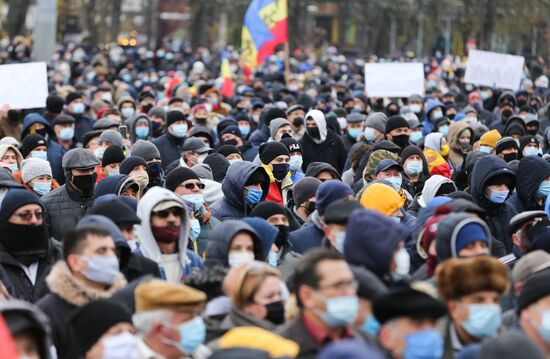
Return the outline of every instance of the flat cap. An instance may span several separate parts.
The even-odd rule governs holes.
[[[509,224],[508,229],[509,234],[511,235],[520,229],[524,224],[533,220],[537,218],[542,218],[540,219],[548,218],[548,214],[544,211],[540,210],[535,210],[531,211],[525,211],[518,214],[512,217]]]
[[[333,224],[346,225],[351,214],[354,210],[362,207],[359,201],[353,200],[342,199],[334,202],[329,205],[325,211],[324,216],[324,222],[327,224]]]
[[[140,312],[164,309],[185,312],[200,310],[206,302],[206,294],[203,292],[182,284],[174,284],[159,280],[151,280],[138,285],[135,291],[136,308],[136,312]]]
[[[83,148],[77,148],[69,150],[63,157],[62,160],[62,167],[66,170],[78,168],[90,168],[98,166],[100,162],[95,155],[91,152]]]

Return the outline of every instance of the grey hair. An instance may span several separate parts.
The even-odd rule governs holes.
[[[172,312],[167,309],[157,309],[159,310],[154,310],[135,313],[132,317],[132,321],[135,327],[139,334],[145,335],[149,334],[152,330],[154,325],[159,323],[165,325],[169,326],[171,324]]]

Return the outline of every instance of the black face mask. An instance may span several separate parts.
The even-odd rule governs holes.
[[[273,164],[273,169],[272,171],[274,176],[276,180],[281,181],[285,178],[289,171],[289,165],[290,164],[287,163],[283,164]]]
[[[224,141],[223,144],[226,145],[231,145],[236,146],[238,145],[238,141],[236,139],[232,139],[230,140]]]
[[[27,225],[15,224],[8,222],[0,223],[0,231],[2,234],[0,241],[7,253],[23,264],[28,266],[46,256],[48,249],[48,235],[45,223],[38,225]]]
[[[513,113],[512,110],[507,109],[503,111],[502,111],[501,115],[503,122],[505,122],[511,117]]]
[[[320,139],[320,132],[318,127],[309,127],[308,126],[307,131],[310,136],[311,137],[315,139]]]
[[[149,178],[151,179],[160,177],[162,170],[161,162],[153,162],[147,164],[147,170]]]
[[[447,116],[450,120],[454,120],[454,119],[456,115],[457,114],[447,114]]]
[[[195,117],[195,121],[197,125],[202,126],[203,126],[203,127],[207,125],[207,118],[197,117]]]
[[[517,160],[518,158],[518,153],[508,153],[503,156],[505,161],[508,163],[514,160]]]
[[[397,110],[388,109],[387,112],[387,116],[388,118],[392,116],[400,114],[399,113],[399,111]]]
[[[151,109],[154,106],[151,104],[147,104],[142,106],[142,111],[147,114]]]
[[[394,143],[402,149],[407,146],[408,146],[409,142],[409,136],[407,135],[400,135],[396,136],[392,136],[392,142]]]
[[[95,187],[95,185],[97,177],[97,173],[94,173],[90,175],[76,176],[73,175],[72,183],[77,189],[86,194],[88,194],[92,193]]]
[[[316,203],[314,202],[308,202],[308,204],[305,208],[308,215],[311,215],[316,209]]]
[[[303,125],[304,121],[304,119],[300,117],[298,117],[294,119],[292,123],[295,127],[299,127]]]
[[[44,137],[46,137],[48,134],[47,128],[41,128],[43,129],[35,130],[35,133],[40,135]]]
[[[278,301],[265,305],[267,312],[265,319],[270,322],[277,325],[284,323],[285,319],[285,311],[284,306],[282,301]]]
[[[537,135],[538,131],[538,129],[530,130],[528,128],[527,132],[529,135],[533,135],[533,136]]]
[[[275,240],[275,244],[279,249],[283,247],[287,243],[287,239],[289,231],[289,227],[284,225],[278,225],[276,226],[279,230],[279,232],[277,237]]]
[[[527,100],[519,99],[517,99],[517,104],[519,108],[520,106],[520,108],[527,105]]]
[[[349,114],[352,112],[354,107],[353,106],[351,107],[345,107],[346,112]]]

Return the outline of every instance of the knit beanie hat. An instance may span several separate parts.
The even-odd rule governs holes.
[[[136,141],[132,148],[132,156],[136,156],[140,157],[146,161],[149,161],[155,158],[161,158],[160,153],[156,145],[149,141],[139,139],[141,140]]]
[[[44,207],[38,196],[24,189],[14,188],[9,189],[5,195],[0,207],[0,222],[4,222],[8,220],[13,214],[16,210],[26,205],[33,204],[37,204],[43,209]]]
[[[495,154],[499,154],[500,153],[504,150],[513,148],[518,149],[518,145],[515,140],[511,137],[504,137],[502,138],[496,142],[495,153]]]
[[[183,182],[192,179],[200,180],[199,176],[192,170],[188,168],[182,167],[178,167],[169,173],[166,178],[166,188],[171,191],[175,191],[175,189]]]
[[[488,146],[492,148],[495,148],[497,143],[502,137],[498,130],[492,130],[485,133],[480,137],[479,144],[481,146]]]
[[[352,196],[354,195],[353,191],[350,186],[338,180],[330,180],[322,183],[318,188],[316,194],[316,208],[320,216],[322,216],[329,205],[337,200],[345,198],[350,195]]]
[[[185,114],[184,114],[180,111],[169,111],[166,115],[166,126],[168,127],[174,123],[174,122],[181,121],[186,121],[187,118]]]
[[[99,140],[99,142],[107,142],[117,146],[121,148],[124,148],[124,144],[122,136],[118,131],[112,130],[106,130],[100,135]]]
[[[298,207],[309,199],[315,196],[317,190],[321,183],[322,182],[313,177],[304,177],[297,182],[294,186],[294,202],[296,207]]]
[[[423,151],[418,146],[414,145],[409,145],[403,149],[400,156],[402,160],[402,163],[404,163],[406,159],[414,155],[420,156],[423,160],[424,156]]]
[[[303,154],[303,150],[302,147],[297,140],[291,137],[282,138],[279,142],[287,146],[289,153],[291,153],[297,151]]]
[[[242,134],[237,125],[230,125],[226,127],[220,132],[220,136],[222,136],[225,134],[232,134],[239,137],[242,137]]]
[[[287,147],[283,144],[279,142],[273,141],[272,142],[268,142],[261,145],[259,149],[259,157],[263,164],[268,164],[272,161],[277,157],[281,155],[285,155],[291,157]]]
[[[221,145],[216,151],[216,152],[221,154],[226,157],[232,154],[238,154],[242,155],[241,152],[236,146],[232,145]]]
[[[75,100],[83,98],[81,97],[83,96],[79,93],[75,92],[72,92],[68,94],[65,99],[65,104],[68,105]]]
[[[387,134],[394,130],[398,128],[407,127],[405,128],[410,128],[409,124],[406,119],[399,115],[394,115],[396,116],[391,116],[386,123],[385,132]]]
[[[251,217],[260,217],[267,220],[270,217],[274,215],[279,214],[287,216],[286,209],[277,203],[275,202],[261,202],[256,206],[250,214]]]
[[[78,309],[69,320],[75,334],[80,352],[83,355],[92,348],[97,341],[113,326],[120,323],[132,323],[131,315],[124,306],[111,299],[101,299],[90,301]]]
[[[32,134],[30,135],[29,135],[24,138],[20,148],[19,149],[19,150],[24,159],[25,158],[37,147],[42,146],[48,146],[46,139],[42,136],[38,134]]]
[[[486,230],[481,224],[474,222],[465,225],[458,231],[455,244],[456,249],[456,253],[458,253],[469,245],[479,240],[485,241],[488,246],[489,244],[489,235]]]
[[[145,160],[141,157],[135,156],[131,156],[126,158],[121,162],[120,167],[120,174],[124,174],[129,175],[132,170],[136,167],[140,165],[147,166],[147,164]]]
[[[520,294],[518,299],[517,310],[519,315],[524,309],[533,304],[542,298],[550,295],[550,287],[548,284],[550,280],[550,271],[546,270],[542,271],[534,274],[527,279],[524,283]]]
[[[118,198],[119,197],[105,201],[101,201],[98,203],[94,202],[93,206],[89,209],[88,214],[102,215],[108,218],[114,222],[117,226],[124,225],[129,225],[140,224],[141,222],[140,218],[137,216],[136,211],[127,204],[123,202],[122,197]]]
[[[277,118],[281,118],[286,119],[287,117],[285,111],[277,107],[272,107],[267,110],[267,111],[264,118],[264,121],[263,121],[266,126],[270,127],[271,121]]]
[[[23,161],[21,167],[21,171],[23,183],[26,184],[35,178],[43,175],[47,175],[52,177],[52,172],[51,167],[49,162],[45,160],[37,158],[30,158]]]
[[[284,118],[277,118],[273,120],[272,120],[269,126],[270,128],[270,134],[272,139],[279,128],[286,125],[290,125],[290,123]]]
[[[207,156],[202,162],[209,165],[212,170],[214,181],[221,183],[225,177],[227,171],[230,165],[229,161],[222,155],[218,153],[212,153]]]
[[[104,167],[111,164],[120,163],[124,161],[125,157],[122,148],[119,147],[115,145],[110,145],[105,151],[102,160],[102,166]]]
[[[70,115],[66,114],[61,114],[57,116],[53,119],[52,126],[59,125],[69,124],[73,124],[77,122],[76,121],[74,117]]]
[[[361,197],[360,202],[363,207],[369,209],[374,210],[384,215],[389,216],[399,209],[403,207],[404,203],[404,200],[394,189],[387,185],[380,183],[373,183],[364,191]]]
[[[365,127],[370,127],[375,129],[382,133],[385,133],[386,125],[386,124],[388,120],[387,116],[383,113],[381,112],[377,112],[372,114],[367,118],[367,119],[365,123]]]
[[[63,98],[60,97],[56,95],[52,95],[47,97],[46,102],[46,111],[56,114],[61,113],[63,110],[64,102]]]
[[[197,176],[201,179],[205,179],[214,181],[213,180],[213,173],[209,165],[204,163],[200,163],[202,164],[197,164],[190,168],[197,174]]]

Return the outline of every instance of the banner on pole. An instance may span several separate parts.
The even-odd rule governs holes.
[[[470,50],[464,80],[465,83],[470,83],[475,85],[502,88],[503,89],[515,90],[519,89],[523,73],[523,68],[525,60],[523,56],[518,56],[478,50]]]
[[[25,109],[45,107],[48,94],[47,67],[45,62],[33,62],[35,63],[16,64],[0,65],[0,106],[7,104],[12,109]]]

